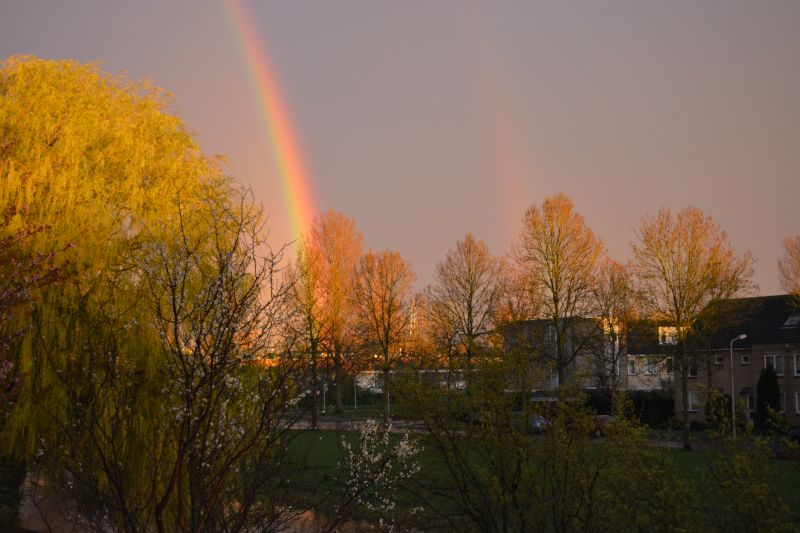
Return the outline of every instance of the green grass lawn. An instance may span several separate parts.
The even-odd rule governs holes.
[[[352,441],[356,434],[352,432],[322,431],[299,431],[291,443],[292,449],[300,453],[307,453],[308,468],[304,483],[325,489],[340,490],[335,485],[336,468],[342,461],[342,452],[339,441],[343,435]],[[773,459],[771,463],[777,493],[783,497],[790,509],[795,523],[800,523],[800,462],[787,460]],[[711,458],[710,454],[719,453],[714,451],[687,451],[671,449],[665,452],[674,465],[678,474],[691,484],[693,491],[701,498],[703,493],[702,474],[704,466]],[[423,452],[419,457],[423,472],[432,467],[432,456]],[[393,435],[393,439],[400,439],[399,435]]]
[[[795,523],[800,524],[800,460],[772,459],[769,463],[773,470],[768,474],[773,477],[776,492],[781,495],[788,506]],[[702,491],[702,473],[707,462],[711,459],[711,455],[720,452],[708,451],[697,451],[669,450],[667,453],[681,476],[695,486],[698,491]]]

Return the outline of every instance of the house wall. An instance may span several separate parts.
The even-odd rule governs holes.
[[[755,406],[756,388],[761,371],[765,366],[765,356],[783,356],[783,375],[778,377],[779,388],[784,395],[784,412],[792,426],[800,426],[800,406],[798,402],[800,393],[800,360],[800,344],[753,345],[750,349],[734,349],[734,358],[733,363],[735,392],[738,408],[740,400],[747,406],[747,399],[742,394],[743,389],[748,389],[753,397],[751,406]],[[711,383],[713,388],[722,389],[727,395],[731,392],[730,369],[730,350],[716,350],[712,352]],[[690,420],[705,421],[705,400],[708,380],[705,362],[699,363],[697,377],[689,376],[689,389],[695,392],[697,399],[697,408],[690,412]],[[674,392],[676,401],[676,413],[682,412],[682,402],[680,379],[676,379]],[[749,363],[743,363],[742,355],[749,354]]]
[[[667,363],[667,356],[661,355],[645,355],[629,354],[624,365],[625,381],[628,390],[663,390],[666,388],[671,388],[674,380],[674,375]],[[633,362],[633,369],[630,367]],[[630,370],[634,370],[632,374]]]

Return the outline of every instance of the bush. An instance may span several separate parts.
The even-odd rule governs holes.
[[[755,426],[760,429],[769,429],[767,423],[770,418],[769,413],[770,409],[776,412],[780,412],[780,391],[776,371],[770,366],[762,369],[757,385],[757,389]]]
[[[634,413],[641,422],[649,426],[667,425],[670,419],[674,417],[675,411],[674,400],[670,394],[660,391],[630,391],[628,394],[634,406]]]
[[[726,435],[731,433],[731,397],[718,389],[713,389],[706,403],[705,409],[706,413],[706,419],[709,429],[721,435]],[[739,434],[743,434],[748,424],[747,416],[744,405],[737,405],[736,416],[737,430]]]

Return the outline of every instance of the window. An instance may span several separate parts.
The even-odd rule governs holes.
[[[548,344],[553,345],[557,344],[556,343],[556,329],[554,325],[550,324],[548,324],[547,329],[547,340]]]
[[[748,411],[754,412],[756,409],[755,398],[754,394],[751,392],[746,395],[746,404]]]
[[[629,359],[628,364],[628,374],[631,375],[635,375],[636,373],[636,369],[635,360],[631,359]]]
[[[784,362],[782,354],[765,354],[764,359],[765,363],[765,367],[772,367],[775,371],[778,376],[784,376]]]
[[[750,363],[750,353],[742,353],[741,356],[741,365],[749,365]]]
[[[654,358],[648,356],[645,360],[645,374],[650,375],[654,375],[658,373],[658,361]]]
[[[697,391],[689,390],[688,393],[688,411],[693,412],[697,412],[698,408],[698,400]]]
[[[794,375],[796,376],[800,376],[800,353],[795,353],[794,356]]]
[[[722,366],[723,364],[723,356],[718,354],[714,356],[714,364],[718,366]]]
[[[800,391],[796,391],[798,392],[795,392],[795,412],[796,414],[800,414]]]
[[[698,372],[696,362],[692,361],[688,363],[688,374],[687,372],[688,377],[693,378],[699,377],[698,376]]]
[[[659,338],[659,345],[676,345],[678,340],[678,328],[675,327],[659,326],[658,330]]]
[[[780,413],[785,414],[786,410],[785,400],[785,394],[784,392],[780,392],[779,396],[780,400]]]

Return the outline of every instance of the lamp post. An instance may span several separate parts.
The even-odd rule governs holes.
[[[731,390],[731,417],[733,438],[736,439],[736,429],[735,406],[736,395],[735,394],[734,375],[733,344],[739,340],[743,340],[747,338],[747,334],[741,334],[730,341],[730,368]]]

